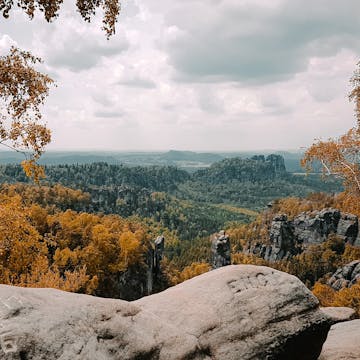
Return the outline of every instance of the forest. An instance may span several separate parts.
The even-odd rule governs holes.
[[[342,190],[341,183],[330,177],[325,182],[319,175],[299,176],[288,173],[282,157],[278,155],[254,156],[250,159],[232,158],[222,160],[205,169],[190,173],[171,166],[137,166],[133,167],[103,163],[45,166],[46,177],[34,185],[19,165],[4,165],[0,167],[1,192],[7,205],[5,211],[15,208],[22,221],[29,227],[28,243],[19,242],[24,248],[20,250],[9,245],[6,256],[8,260],[2,281],[27,286],[50,286],[104,296],[132,298],[138,296],[116,286],[119,282],[119,276],[131,276],[143,283],[146,270],[146,258],[153,239],[164,233],[166,240],[162,266],[163,272],[155,287],[158,291],[209,269],[210,255],[209,235],[225,228],[231,235],[235,252],[241,251],[244,240],[238,240],[242,228],[251,229],[262,213],[268,202],[293,194],[304,197],[315,192],[337,193]],[[16,270],[11,268],[10,263],[19,263],[18,256],[32,248],[38,240],[41,245],[41,258],[24,260],[23,267]],[[8,220],[15,221],[13,213]],[[234,261],[239,261],[239,255],[234,257]]]
[[[82,164],[73,163],[41,166],[40,160],[51,137],[51,131],[41,122],[42,116],[40,109],[53,83],[50,77],[36,71],[33,66],[42,61],[30,53],[12,47],[8,56],[0,56],[0,95],[7,109],[0,119],[0,143],[25,156],[22,164],[4,164],[0,166],[0,283],[29,287],[48,287],[105,297],[121,298],[131,300],[146,294],[144,287],[149,269],[149,257],[154,251],[154,241],[160,234],[166,238],[160,273],[156,276],[153,291],[159,291],[210,270],[210,235],[224,228],[231,238],[232,264],[255,264],[269,266],[296,275],[316,294],[322,305],[351,306],[360,314],[360,284],[336,291],[326,284],[330,275],[340,267],[360,258],[360,249],[331,234],[324,242],[310,246],[304,252],[272,263],[246,251],[249,242],[254,240],[266,243],[269,237],[269,225],[279,212],[291,218],[305,211],[309,212],[332,207],[359,217],[360,177],[359,161],[360,137],[360,73],[356,71],[352,80],[353,88],[349,98],[355,102],[356,126],[338,138],[317,141],[304,153],[301,164],[307,173],[297,174],[288,171],[284,157],[278,154],[257,155],[245,157],[175,151],[153,156],[154,164],[138,165],[139,157],[131,164],[123,164],[112,161],[93,162],[87,158]],[[114,33],[114,24],[109,13],[105,18],[104,29],[109,37]],[[86,9],[82,15],[86,18],[94,9]],[[113,15],[116,19],[119,9],[115,8]],[[48,14],[50,19],[55,16],[56,11]]]

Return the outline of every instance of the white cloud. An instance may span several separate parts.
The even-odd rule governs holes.
[[[58,87],[51,90],[44,112],[53,133],[52,148],[121,149],[159,149],[234,150],[264,148],[285,149],[306,146],[316,137],[337,136],[353,125],[352,106],[347,102],[348,81],[357,61],[360,48],[358,39],[360,2],[353,0],[345,0],[341,3],[316,0],[306,7],[300,0],[172,0],[133,0],[125,2],[115,36],[108,41],[102,31],[100,14],[89,24],[83,22],[69,4],[54,23],[48,24],[38,16],[31,22],[20,11],[14,11],[0,30],[0,50],[2,54],[12,43],[43,57],[45,63],[42,68],[56,79]]]

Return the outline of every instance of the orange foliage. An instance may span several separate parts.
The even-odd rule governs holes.
[[[65,212],[49,216],[48,221],[51,233],[48,236],[49,243],[56,248],[53,259],[56,266],[63,270],[76,267],[86,267],[87,273],[91,278],[95,277],[100,281],[113,274],[125,271],[130,267],[136,264],[140,266],[144,266],[144,255],[149,245],[150,237],[144,228],[142,224],[125,220],[116,215],[103,216],[85,213],[78,213],[68,210]]]
[[[91,293],[95,293],[99,285],[109,277],[123,272],[135,265],[145,269],[145,255],[148,249],[151,236],[149,228],[140,222],[126,220],[114,215],[107,216],[84,213],[79,213],[69,210],[63,212],[54,210],[50,213],[38,204],[30,203],[35,199],[45,203],[46,198],[57,199],[76,198],[83,196],[81,192],[71,191],[60,186],[41,188],[29,186],[8,186],[3,187],[6,193],[0,193],[0,282],[13,285],[37,287],[54,287],[64,290]],[[23,199],[18,193],[24,194]],[[30,189],[36,190],[33,194]]]
[[[34,65],[42,61],[28,52],[22,51],[12,46],[9,55],[4,56],[0,56],[0,99],[5,110],[4,113],[0,113],[0,144],[17,151],[23,152],[27,160],[22,162],[25,173],[37,181],[44,176],[43,169],[36,164],[36,162],[44,151],[44,147],[51,141],[51,134],[49,129],[45,125],[40,123],[42,116],[40,111],[40,107],[48,94],[49,86],[54,82],[51,78],[35,70]],[[27,151],[31,151],[30,157]]]
[[[355,102],[355,114],[357,122],[357,126],[351,129],[345,134],[336,139],[330,139],[326,141],[317,141],[306,151],[302,160],[302,165],[311,171],[313,161],[319,161],[322,165],[323,173],[329,175],[334,175],[342,179],[347,192],[357,197],[360,197],[360,169],[359,165],[360,155],[360,62],[359,67],[354,73],[351,82],[353,88],[349,96],[350,100]]]
[[[321,305],[324,306],[349,307],[356,310],[358,316],[360,316],[360,284],[359,282],[348,288],[344,288],[338,291],[336,291],[329,286],[324,284],[318,283],[315,284],[313,290],[314,295],[319,299]]]
[[[200,263],[196,262],[198,263],[193,263],[190,265],[186,267],[180,272],[178,282],[182,282],[204,273],[210,271],[210,265],[207,263]]]
[[[82,192],[81,190],[76,190],[62,186],[63,185],[57,184],[50,186],[41,185],[43,186],[30,185],[22,183],[12,184],[5,184],[0,185],[0,193],[11,196],[20,195],[23,204],[29,206],[35,203],[40,205],[48,211],[53,211],[55,207],[62,209],[66,209],[74,206],[79,203],[86,204],[90,202],[90,194]]]
[[[333,306],[334,298],[336,291],[329,286],[321,283],[320,282],[316,282],[312,290],[313,294],[317,297],[321,305],[325,307]]]
[[[311,164],[315,161],[321,161],[324,175],[333,175],[342,179],[345,187],[348,192],[353,195],[360,196],[360,170],[359,166],[360,146],[360,129],[356,128],[353,128],[337,139],[330,139],[327,141],[318,141],[315,143],[306,151],[302,160],[302,165],[311,171]]]
[[[55,265],[51,270],[48,258],[48,248],[44,239],[30,221],[31,211],[22,205],[21,199],[18,195],[13,197],[1,194],[0,197],[0,252],[0,279],[1,283],[23,286],[42,287],[46,284],[50,286],[65,290],[70,289],[77,291],[87,283],[89,278],[85,273],[85,269],[69,271],[62,277]]]
[[[248,264],[264,266],[269,266],[269,263],[262,258],[259,257],[252,254],[236,253],[232,255],[232,264],[236,265],[241,264]]]

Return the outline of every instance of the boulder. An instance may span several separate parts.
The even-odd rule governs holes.
[[[355,319],[356,315],[356,311],[354,309],[346,307],[324,307],[320,309],[329,317],[334,324],[340,322],[347,321]]]
[[[317,300],[301,281],[295,277],[266,267],[247,265],[232,265],[214,270],[157,294],[137,300],[134,304],[168,322],[178,329],[197,338],[200,346],[212,359],[241,360],[254,359],[317,359],[330,325],[328,317],[319,310]]]
[[[330,326],[329,319],[319,310],[317,300],[311,293],[296,277],[268,268],[249,265],[224,267],[199,276],[163,292],[132,302],[120,300],[99,298],[49,289],[32,289],[0,285],[0,358],[6,360],[24,359],[49,360],[106,360],[110,359],[133,360],[170,360],[295,359],[317,359]]]
[[[353,321],[344,322],[333,325],[330,330],[326,341],[324,344],[319,360],[348,360],[352,359],[356,360],[360,359],[360,344],[359,340],[360,330],[360,320],[351,320]]]
[[[339,290],[346,287],[350,287],[360,280],[360,260],[355,260],[337,269],[335,273],[331,276],[327,283],[335,290]]]
[[[60,291],[52,289],[36,289],[12,287],[0,285],[0,359],[5,360],[25,359],[32,360],[96,360],[119,359],[125,360],[146,359],[183,359],[187,358],[200,359],[197,339],[192,335],[181,332],[172,325],[159,320],[157,316],[143,310],[134,304],[122,300],[106,299]]]

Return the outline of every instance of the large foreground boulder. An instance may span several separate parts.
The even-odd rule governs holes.
[[[132,302],[68,293],[51,289],[31,289],[0,285],[0,358],[6,360],[22,359],[99,360],[115,359],[120,360],[155,360],[280,359],[317,359],[330,326],[328,318],[319,310],[317,300],[305,286],[295,277],[269,268],[246,265],[224,267],[199,276],[163,292]]]
[[[318,308],[318,301],[305,286],[295,277],[269,268],[249,265],[240,265],[221,268],[192,279],[180,285],[151,296],[140,299],[134,303],[188,334],[192,334],[198,339],[200,348],[206,351],[212,359],[244,359],[317,359],[330,326],[328,319]]]
[[[332,326],[329,333],[328,338],[325,343],[322,351],[319,360],[348,360],[352,359],[356,360],[360,359],[360,344],[359,340],[360,332],[360,320],[351,320],[353,321],[344,322],[336,324]]]

